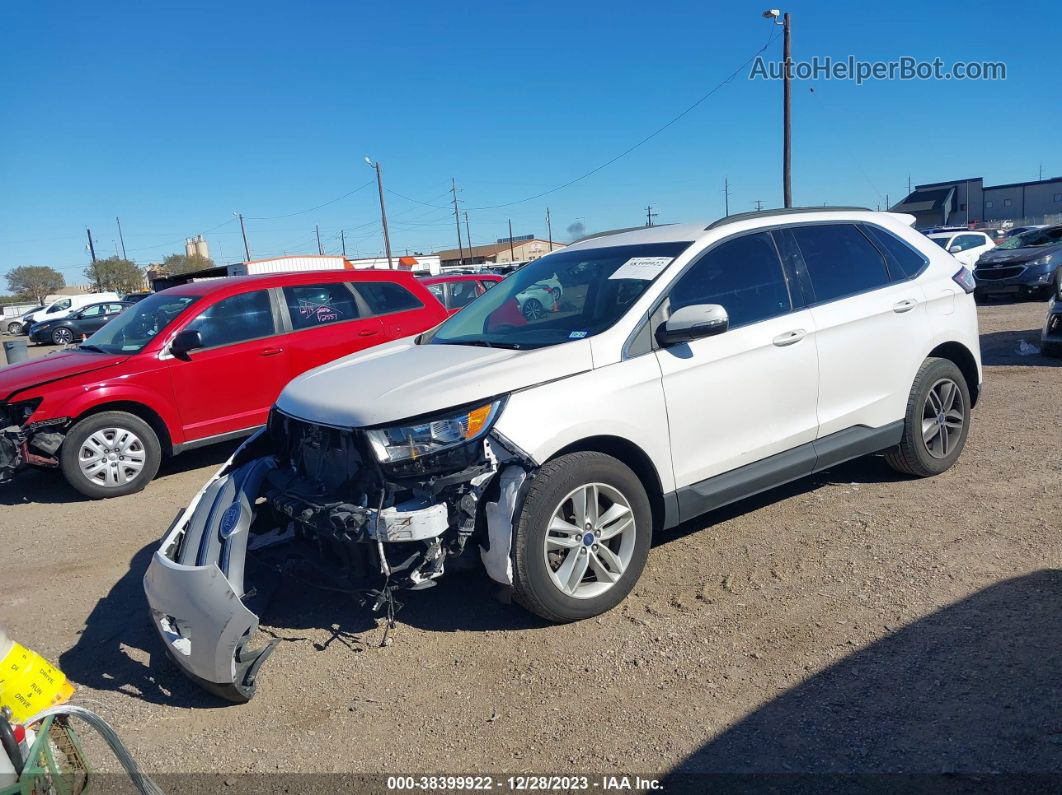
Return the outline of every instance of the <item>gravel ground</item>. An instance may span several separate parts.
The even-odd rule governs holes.
[[[916,481],[898,477],[878,458],[863,459],[712,514],[657,539],[640,584],[623,606],[597,619],[566,626],[547,626],[504,600],[482,573],[452,576],[432,590],[407,594],[392,647],[378,648],[383,633],[350,598],[284,582],[262,627],[282,642],[260,675],[258,696],[246,706],[224,706],[185,680],[165,657],[147,621],[141,579],[158,537],[232,447],[205,449],[177,458],[140,496],[86,503],[55,476],[33,472],[0,489],[0,621],[14,637],[56,661],[79,687],[77,699],[118,726],[136,757],[152,772],[500,772],[835,771],[841,772],[1062,771],[1062,487],[1062,362],[1016,354],[1021,340],[1037,345],[1044,303],[991,304],[980,309],[986,386],[964,454],[956,467],[938,478]],[[105,755],[95,754],[97,765],[114,769]]]

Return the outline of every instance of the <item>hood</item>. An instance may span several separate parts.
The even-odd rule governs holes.
[[[38,386],[70,377],[110,367],[128,359],[128,355],[116,355],[84,352],[71,350],[0,368],[0,399],[8,401],[19,392]]]
[[[977,264],[1018,263],[1035,259],[1055,253],[1059,250],[1059,246],[1043,246],[1039,247],[1032,247],[1012,249],[994,249],[982,254]]]
[[[285,388],[277,402],[278,409],[295,417],[313,422],[343,427],[366,427],[400,420],[441,410],[587,371],[593,368],[589,339],[526,351],[474,346],[437,344],[417,345],[408,339],[377,347],[333,362],[297,377]]]

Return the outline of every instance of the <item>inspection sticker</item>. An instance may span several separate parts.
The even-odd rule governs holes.
[[[652,280],[674,259],[671,257],[634,257],[629,259],[608,278],[611,279],[625,279]]]
[[[569,336],[569,339],[579,339],[587,337],[588,332],[584,330],[579,331],[572,331]]]

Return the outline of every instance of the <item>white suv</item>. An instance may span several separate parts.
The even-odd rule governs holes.
[[[963,448],[982,380],[972,275],[946,252],[910,227],[911,217],[863,210],[813,208],[731,216],[709,225],[669,225],[594,237],[530,263],[430,332],[356,354],[300,376],[282,392],[266,430],[246,443],[199,494],[164,539],[144,579],[155,622],[174,660],[201,682],[235,701],[251,696],[255,671],[269,649],[245,649],[258,619],[244,604],[244,555],[265,555],[278,544],[322,551],[345,572],[381,577],[378,606],[398,587],[424,588],[469,555],[480,556],[490,577],[511,587],[520,604],[554,622],[592,617],[617,605],[638,581],[654,535],[712,509],[862,455],[884,451],[888,464],[907,475],[931,476],[950,468]],[[533,319],[520,309],[520,296],[542,281],[556,279],[558,299]]]

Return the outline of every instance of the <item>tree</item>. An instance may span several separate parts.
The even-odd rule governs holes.
[[[101,291],[111,291],[121,293],[135,292],[144,289],[144,280],[143,271],[132,261],[115,256],[99,260],[93,265],[89,265],[85,270],[85,276]]]
[[[63,275],[53,268],[46,266],[21,266],[13,269],[6,274],[9,289],[14,293],[43,305],[46,296],[52,294],[66,285]]]
[[[163,260],[162,269],[171,275],[178,275],[214,267],[215,265],[212,259],[198,255],[173,254],[168,256]]]

